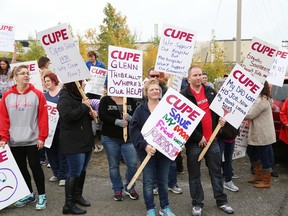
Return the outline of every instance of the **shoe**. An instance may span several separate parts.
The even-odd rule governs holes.
[[[279,177],[279,176],[277,172],[273,171],[271,174],[272,177]]]
[[[13,205],[16,207],[22,207],[29,203],[35,202],[36,200],[36,196],[35,198],[34,192],[32,196],[30,195],[26,196],[18,201]]]
[[[153,193],[154,195],[158,195],[158,187],[154,187],[156,188],[153,188]]]
[[[182,193],[182,189],[177,185],[175,185],[175,186],[171,188],[172,187],[168,187],[168,191],[171,191],[176,194],[181,194]]]
[[[40,195],[39,195],[37,204],[36,205],[36,210],[41,210],[46,208],[47,200],[46,199],[46,195],[44,194]]]
[[[139,196],[135,189],[134,188],[130,190],[130,193],[128,190],[124,190],[124,191],[132,200],[136,200],[140,197]]]
[[[102,151],[103,150],[103,146],[97,145],[95,145],[94,153],[97,153]]]
[[[219,208],[225,212],[225,213],[229,214],[233,214],[234,212],[233,208],[228,205],[229,204],[225,204],[221,206],[218,206],[218,208]]]
[[[194,206],[192,209],[192,215],[195,216],[201,216],[202,208],[198,206]]]
[[[122,201],[123,199],[122,192],[115,192],[114,196],[114,200],[117,201]]]
[[[146,216],[156,216],[156,212],[154,207],[153,209],[149,209],[147,212]]]
[[[63,179],[59,181],[59,186],[65,186],[66,181],[67,180]]]
[[[232,179],[238,179],[240,177],[238,175],[234,174],[232,175]]]
[[[159,211],[159,214],[162,216],[175,216],[175,215],[172,211],[169,206],[166,206],[163,210],[162,207]]]
[[[49,162],[47,165],[47,168],[51,168],[51,166]]]
[[[54,182],[58,181],[58,178],[56,176],[52,176],[49,180],[50,182]]]
[[[233,192],[235,192],[239,191],[239,189],[236,185],[235,187],[234,183],[231,181],[227,182],[224,182],[223,188],[224,186],[224,188]]]

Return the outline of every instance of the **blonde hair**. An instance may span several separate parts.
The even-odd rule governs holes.
[[[144,96],[147,97],[148,88],[152,85],[153,85],[155,84],[159,86],[159,90],[161,91],[161,87],[160,87],[158,79],[154,78],[149,79],[145,84],[144,87]]]

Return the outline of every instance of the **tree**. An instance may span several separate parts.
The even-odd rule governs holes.
[[[39,42],[38,39],[34,38],[30,35],[28,38],[29,42],[29,48],[26,53],[23,47],[20,43],[16,45],[17,53],[17,61],[30,61],[37,60],[42,56],[46,56],[45,52],[43,48]]]
[[[109,3],[108,3],[104,9],[104,13],[106,17],[104,18],[103,23],[100,27],[100,34],[96,37],[95,41],[97,46],[98,46],[98,53],[100,54],[101,60],[102,61],[107,65],[108,59],[108,46],[111,45],[122,47],[135,49],[136,47],[135,41],[136,35],[131,33],[131,32],[127,24],[126,25],[127,18],[126,16],[122,16],[120,12],[117,13],[115,8]],[[93,34],[89,35],[93,37]]]
[[[148,75],[148,71],[150,68],[155,66],[156,59],[157,57],[158,49],[160,41],[160,38],[158,37],[156,38],[154,38],[150,39],[149,44],[144,51],[143,58],[143,77],[147,77]]]
[[[223,50],[221,49],[217,43],[215,43],[214,48],[215,49],[209,51],[214,53],[214,58],[215,58],[213,62],[205,63],[203,64],[202,62],[201,66],[203,71],[207,72],[208,76],[208,79],[213,83],[215,79],[219,77],[223,77],[224,74],[229,74],[232,68],[232,65],[226,65],[224,61],[225,57]]]

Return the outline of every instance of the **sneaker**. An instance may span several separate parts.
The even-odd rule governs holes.
[[[54,182],[58,181],[58,178],[56,176],[52,176],[49,180],[50,182]]]
[[[47,200],[46,199],[46,195],[44,194],[40,195],[39,195],[37,204],[36,205],[36,210],[41,210],[46,208]]]
[[[128,190],[124,190],[124,191],[132,200],[136,200],[140,197],[139,196],[135,189],[134,188],[130,190],[130,193]]]
[[[63,179],[59,181],[59,186],[65,186],[66,181],[67,180]]]
[[[175,216],[175,215],[172,211],[169,206],[166,206],[163,210],[162,207],[159,211],[159,214],[162,216]]]
[[[153,188],[153,193],[154,195],[158,195],[158,187],[154,187],[156,188]]]
[[[123,199],[122,192],[115,192],[114,196],[114,200],[117,201],[122,201]]]
[[[238,179],[240,177],[238,175],[234,174],[232,175],[232,179]]]
[[[279,177],[278,173],[275,171],[274,170],[271,174],[272,177]]]
[[[26,196],[18,201],[13,205],[16,207],[22,207],[29,203],[35,202],[36,200],[36,196],[35,198],[34,192],[32,196],[30,195]]]
[[[156,216],[156,212],[154,207],[153,209],[149,209],[147,212],[146,216]]]
[[[225,212],[225,213],[229,214],[233,214],[234,213],[234,209],[227,204],[223,204],[225,205],[219,206],[217,207],[219,208]]]
[[[224,182],[223,188],[224,186],[224,188],[233,192],[235,192],[239,191],[239,189],[236,185],[235,187],[234,183],[231,181],[227,182]]]
[[[95,145],[94,153],[97,153],[102,151],[103,150],[103,146],[97,145]]]
[[[202,208],[198,206],[194,206],[192,209],[192,215],[195,216],[201,216]]]
[[[171,191],[176,194],[181,194],[182,193],[182,189],[177,185],[175,185],[175,186],[171,188],[172,187],[168,187],[168,191]]]

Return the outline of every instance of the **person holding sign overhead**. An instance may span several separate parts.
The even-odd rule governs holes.
[[[98,55],[94,51],[90,51],[87,53],[88,61],[85,62],[87,67],[88,67],[88,68],[90,72],[91,66],[99,67],[105,69],[106,69],[106,66],[101,62],[96,59],[98,59]],[[86,93],[87,97],[90,99],[100,99],[100,95],[96,95],[91,93]],[[107,78],[106,76],[105,84],[107,85]]]
[[[152,78],[145,83],[144,89],[144,93],[147,98],[144,102],[139,105],[135,111],[129,129],[131,137],[132,142],[137,150],[138,155],[142,163],[148,154],[152,156],[143,170],[143,193],[146,207],[147,211],[147,216],[156,216],[156,210],[154,200],[153,190],[155,179],[155,172],[156,174],[160,204],[161,208],[159,214],[169,216],[174,216],[174,214],[170,208],[168,198],[168,177],[170,168],[171,160],[167,157],[161,153],[156,151],[156,150],[153,146],[146,142],[141,132],[143,126],[150,115],[159,103],[159,98],[161,90],[158,79]]]
[[[123,128],[128,127],[130,121],[131,121],[136,105],[135,101],[131,98],[127,98],[127,112],[125,116],[122,115],[123,111],[123,98],[114,96],[104,96],[101,100],[99,106],[98,112],[100,120],[103,122],[101,140],[103,144],[105,150],[107,154],[109,165],[109,171],[110,179],[112,183],[112,188],[114,192],[114,201],[123,201],[122,191],[124,188],[124,192],[133,200],[137,200],[139,196],[135,189],[135,185],[129,190],[127,190],[127,186],[136,172],[137,170],[137,154],[135,149],[129,138],[129,134],[126,142],[124,141],[123,136]],[[121,153],[123,157],[127,168],[126,173],[126,183],[124,187],[121,177],[119,167],[120,161],[120,157]]]
[[[46,208],[45,182],[44,173],[39,162],[40,158],[40,151],[38,151],[44,147],[44,142],[48,135],[48,116],[46,100],[42,92],[38,90],[31,84],[28,83],[30,82],[28,67],[25,65],[21,65],[14,69],[13,71],[16,84],[3,94],[3,96],[0,107],[0,123],[1,127],[0,132],[1,139],[0,144],[2,147],[7,143],[10,147],[13,155],[20,170],[31,193],[30,195],[26,196],[15,203],[15,207],[22,207],[31,202],[35,202],[36,198],[32,188],[31,178],[27,166],[27,158],[29,163],[39,195],[37,204],[36,205],[36,210],[41,210]]]
[[[201,176],[200,169],[201,161],[198,161],[198,158],[203,149],[206,145],[219,120],[219,122],[223,128],[225,121],[223,118],[219,118],[217,114],[210,110],[209,106],[212,102],[216,94],[215,90],[202,84],[202,71],[200,67],[192,65],[188,71],[188,78],[190,85],[185,88],[181,92],[185,97],[195,104],[206,113],[188,140],[186,144],[187,165],[189,177],[190,194],[192,199],[192,215],[197,216],[201,216],[202,209],[203,207],[204,193],[201,182]],[[234,210],[228,205],[227,196],[224,192],[221,171],[220,150],[216,138],[212,143],[205,156],[205,161],[210,173],[214,197],[215,197],[217,206],[226,213],[233,214]]]
[[[90,106],[90,101],[86,98],[83,99],[75,82],[65,83],[60,95],[57,107],[59,113],[61,125],[60,126],[60,153],[66,156],[68,167],[68,172],[65,184],[65,204],[62,213],[65,214],[83,214],[87,211],[76,206],[76,203],[86,207],[92,204],[83,198],[82,194],[84,186],[87,166],[91,158],[92,150],[94,143],[94,137],[92,129],[92,124],[91,122],[97,115],[95,111],[91,112],[89,108]],[[79,81],[83,89],[84,83],[83,81]]]

